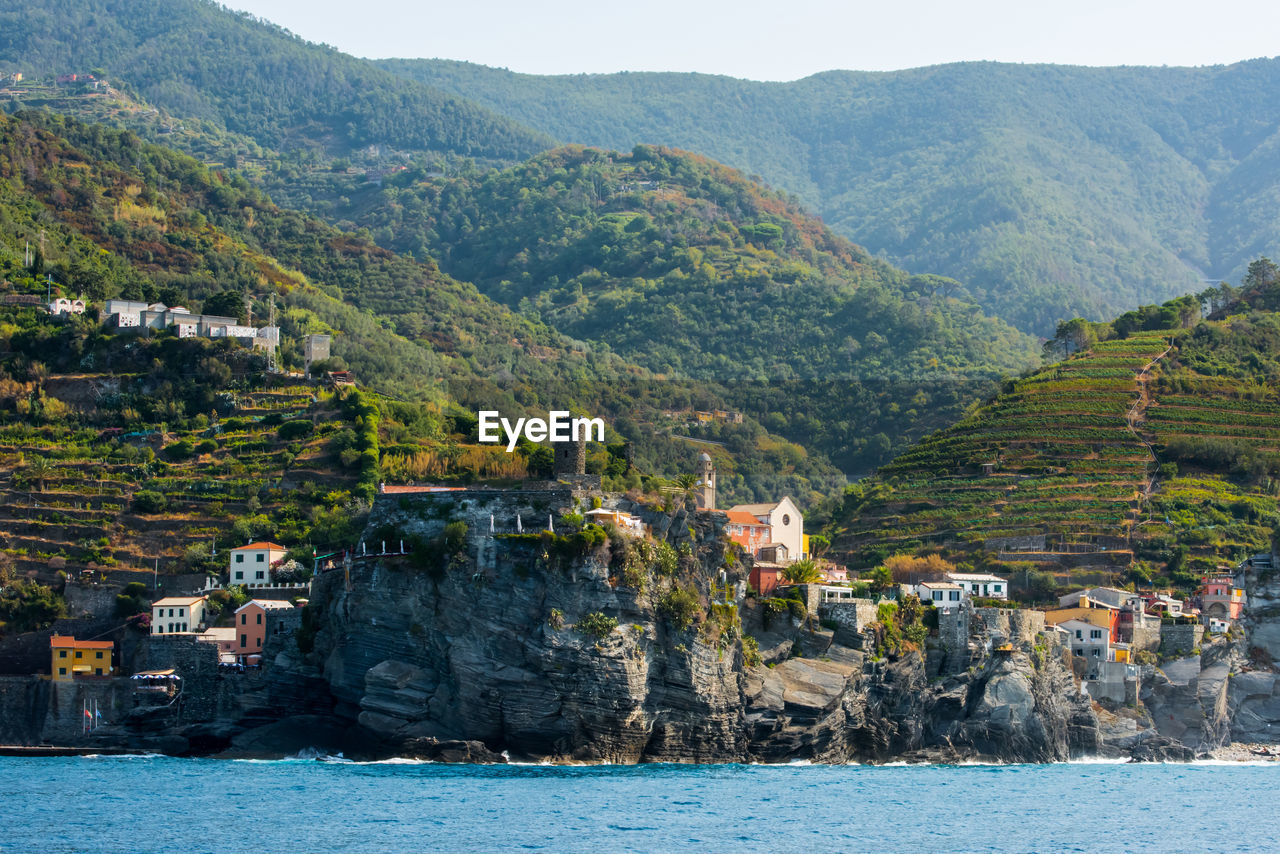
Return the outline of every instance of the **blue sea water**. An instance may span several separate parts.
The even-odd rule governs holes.
[[[476,851],[622,852],[626,851],[947,852],[1275,851],[1280,848],[1280,813],[1275,807],[1280,765],[1232,764],[1166,765],[1072,764],[1041,766],[648,766],[610,767],[475,766],[302,760],[232,761],[140,757],[0,758],[0,852],[167,852],[366,852]]]

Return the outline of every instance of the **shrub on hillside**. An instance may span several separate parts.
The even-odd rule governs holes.
[[[141,513],[154,514],[164,511],[168,505],[168,500],[162,493],[151,490],[141,490],[133,496],[132,503],[135,510]]]

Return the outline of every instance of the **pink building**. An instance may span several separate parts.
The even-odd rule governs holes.
[[[234,623],[236,635],[235,653],[242,658],[251,655],[261,655],[267,632],[267,612],[277,610],[293,610],[294,606],[287,601],[254,599],[248,602],[235,611]]]
[[[1217,575],[1204,578],[1201,591],[1201,611],[1204,616],[1222,619],[1238,620],[1242,614],[1245,600],[1244,589],[1236,586],[1231,575]]]

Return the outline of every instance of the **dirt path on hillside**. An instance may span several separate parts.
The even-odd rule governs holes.
[[[1152,464],[1151,468],[1143,488],[1139,505],[1135,510],[1128,534],[1132,535],[1133,528],[1137,526],[1142,505],[1148,501],[1156,485],[1156,478],[1159,462],[1152,443],[1145,437],[1143,429],[1146,424],[1146,413],[1151,403],[1150,382],[1150,370],[1170,352],[1172,345],[1171,341],[1164,350],[1135,374],[1138,395],[1126,414],[1126,426],[1129,431],[1146,449]]]

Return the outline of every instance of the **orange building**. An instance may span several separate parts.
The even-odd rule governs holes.
[[[262,653],[266,635],[266,615],[269,610],[292,610],[295,606],[286,601],[254,599],[248,602],[235,611],[234,623],[237,635],[234,651],[238,656],[258,655]]]
[[[731,541],[743,547],[749,555],[755,556],[760,549],[771,542],[771,526],[766,522],[762,522],[754,515],[748,512],[740,510],[723,511],[728,518],[726,533]]]
[[[71,636],[62,636],[54,634],[50,639],[51,653],[51,673],[54,681],[69,681],[78,676],[109,676],[112,671],[112,655],[114,648],[114,641],[81,641]]]

